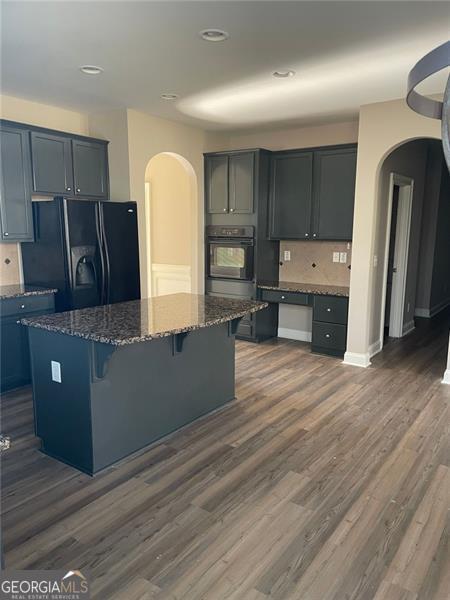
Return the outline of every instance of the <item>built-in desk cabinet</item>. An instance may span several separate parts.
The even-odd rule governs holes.
[[[50,293],[41,295],[10,298],[0,300],[0,345],[0,365],[1,375],[0,388],[2,392],[29,384],[31,379],[29,349],[27,328],[18,323],[19,319],[28,316],[35,316],[54,312],[54,295]]]
[[[0,120],[0,131],[1,173],[0,207],[1,240],[19,242],[34,241],[31,204],[32,194],[48,196],[59,196],[101,199],[108,199],[109,189],[107,141],[100,140],[31,126],[4,120]]]
[[[312,335],[311,348],[313,352],[335,356],[343,356],[346,348],[347,331],[348,297],[305,293],[304,292],[260,289],[259,294],[260,299],[273,305],[286,304],[309,306],[313,308]]]
[[[270,216],[269,235],[271,239],[336,240],[352,240],[354,195],[356,171],[356,144],[336,147],[318,148],[305,151],[285,151],[272,153],[271,160],[270,199]]]

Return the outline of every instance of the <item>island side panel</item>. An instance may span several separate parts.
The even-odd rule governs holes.
[[[85,472],[92,473],[93,466],[92,453],[90,394],[91,381],[90,356],[92,343],[82,339],[36,328],[28,327],[30,350],[36,435],[42,439],[42,451]],[[61,383],[52,379],[52,360],[60,364]]]
[[[235,395],[235,335],[229,335],[228,323],[189,332],[183,341],[181,352],[175,352],[173,336],[118,347],[112,352],[103,344],[93,344],[96,377],[91,389],[91,402],[93,437],[94,473],[232,400]]]

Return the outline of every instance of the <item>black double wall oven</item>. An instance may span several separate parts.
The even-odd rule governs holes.
[[[207,244],[207,250],[206,254],[207,260],[207,276],[210,278],[227,279],[252,282],[254,278],[254,227],[250,226],[231,226],[211,225],[206,228]]]

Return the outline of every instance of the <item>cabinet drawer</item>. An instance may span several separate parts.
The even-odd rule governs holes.
[[[334,350],[344,352],[346,347],[346,342],[347,328],[345,325],[319,322],[313,320],[312,331],[312,344],[313,350],[320,348]]]
[[[308,294],[293,292],[286,292],[274,290],[267,290],[263,289],[261,292],[261,300],[274,303],[284,303],[302,305],[309,305],[309,296]]]
[[[14,298],[8,298],[0,301],[0,313],[2,317],[7,316],[25,314],[41,311],[46,311],[48,310],[53,311],[54,307],[54,297],[53,293],[48,295],[29,296]]]
[[[348,298],[344,297],[328,296],[321,296],[315,295],[313,305],[313,320],[330,323],[334,323],[346,325],[347,323],[348,307]]]

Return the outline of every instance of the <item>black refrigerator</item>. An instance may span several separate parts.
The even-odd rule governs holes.
[[[22,244],[22,258],[24,283],[32,285],[57,288],[56,310],[61,311],[126,301],[140,298],[139,257],[136,203],[57,198],[51,200],[33,202],[33,214],[35,233],[35,243]]]

